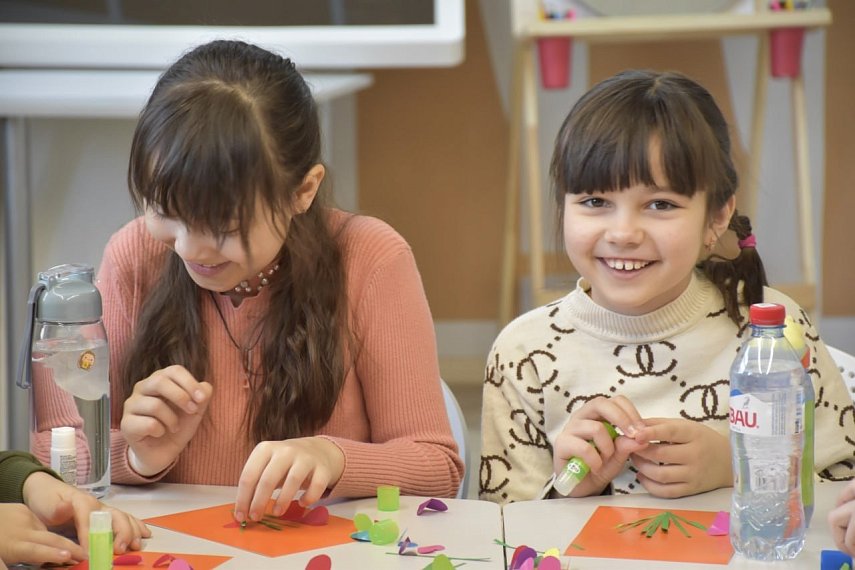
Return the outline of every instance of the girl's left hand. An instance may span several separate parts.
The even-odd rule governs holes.
[[[637,478],[644,488],[652,495],[665,498],[676,498],[732,485],[731,453],[729,439],[703,424],[689,420],[673,418],[653,418],[646,421],[647,426],[641,435],[648,441],[655,442],[631,455],[632,462],[638,470]]]
[[[308,437],[279,441],[267,441],[259,443],[252,452],[240,476],[235,511],[235,519],[240,522],[247,520],[260,520],[275,489],[281,488],[273,509],[273,516],[283,514],[300,489],[306,489],[299,502],[303,505],[309,505],[319,500],[327,489],[335,485],[341,477],[345,462],[344,454],[337,445],[327,439],[319,437]]]

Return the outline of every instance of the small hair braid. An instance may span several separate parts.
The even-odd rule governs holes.
[[[746,306],[763,301],[763,288],[768,284],[764,266],[755,246],[740,247],[738,255],[731,260],[714,254],[700,263],[700,267],[721,292],[725,302],[725,306],[728,316],[739,326],[743,319],[739,310],[741,304]],[[753,234],[750,218],[735,211],[727,228],[733,230],[739,240],[744,240]],[[739,296],[739,283],[743,284],[741,300]]]

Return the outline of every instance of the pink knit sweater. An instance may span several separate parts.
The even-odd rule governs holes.
[[[345,455],[345,468],[332,496],[372,496],[380,483],[400,486],[402,493],[432,496],[454,496],[461,479],[463,466],[457,454],[442,397],[432,320],[412,251],[400,235],[381,220],[356,215],[341,234],[350,309],[362,350],[347,376],[336,407],[328,423],[318,432],[338,445]],[[238,350],[233,346],[209,295],[202,296],[202,316],[210,350],[208,379],[215,388],[204,422],[172,468],[160,475],[161,481],[202,484],[236,485],[242,469],[254,445],[248,441],[241,420],[249,400]],[[111,362],[117,363],[130,342],[146,294],[156,283],[165,246],[150,237],[140,217],[115,234],[105,250],[97,284],[103,296],[105,325],[110,345]],[[127,461],[128,446],[119,430],[123,407],[116,377],[112,375],[112,481],[134,485],[153,481],[134,472]],[[237,308],[224,296],[216,299],[234,338],[247,339],[257,318],[265,312],[269,301],[267,288],[254,297],[247,298]],[[338,227],[350,215],[333,209],[330,223]],[[255,348],[254,358],[260,358],[260,347]]]

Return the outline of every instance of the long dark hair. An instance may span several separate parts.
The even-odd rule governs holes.
[[[649,146],[653,136],[659,139],[662,164],[671,189],[690,198],[696,191],[706,191],[707,216],[721,209],[736,192],[739,180],[731,158],[731,146],[727,123],[710,93],[698,83],[679,73],[632,70],[620,73],[597,84],[577,102],[565,120],[558,134],[550,169],[560,228],[563,218],[565,195],[619,190],[635,184],[655,185],[650,165]],[[738,306],[762,301],[766,278],[762,260],[754,247],[744,247],[734,260],[711,254],[698,265],[722,293],[728,315],[737,325],[742,321]],[[749,217],[734,212],[728,227],[742,240],[752,233]],[[742,282],[742,299],[738,294]]]
[[[317,109],[309,88],[290,60],[240,41],[216,41],[197,47],[179,59],[160,78],[143,111],[133,137],[128,177],[132,200],[139,210],[150,205],[192,227],[223,236],[237,220],[244,248],[249,249],[248,232],[255,215],[255,205],[260,198],[274,221],[289,211],[296,191],[309,170],[320,161],[321,145]],[[280,268],[269,286],[271,301],[261,324],[263,364],[260,378],[254,379],[251,404],[244,418],[251,426],[250,437],[259,441],[310,435],[329,420],[345,378],[345,347],[348,337],[344,271],[339,243],[328,225],[328,211],[319,196],[305,212],[292,218],[278,260]],[[204,291],[194,284],[176,253],[168,253],[158,282],[145,300],[133,340],[120,371],[125,398],[131,395],[135,382],[168,365],[183,364],[196,378],[207,378],[208,350],[202,328],[201,308]]]

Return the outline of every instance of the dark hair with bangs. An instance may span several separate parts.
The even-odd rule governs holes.
[[[565,194],[588,194],[598,191],[618,191],[636,184],[655,186],[649,153],[652,140],[658,140],[663,168],[671,190],[690,197],[698,191],[706,192],[707,214],[720,210],[736,192],[738,179],[732,160],[728,125],[710,93],[698,83],[679,73],[632,70],[622,72],[595,85],[575,104],[559,130],[550,167],[559,229],[563,223]],[[762,262],[754,247],[744,247],[734,260],[711,254],[698,265],[723,294],[728,315],[738,325],[742,322],[739,305],[761,302],[766,278]],[[750,219],[734,211],[728,227],[742,240],[752,233]],[[741,300],[739,294],[739,283],[743,284]]]
[[[238,224],[244,248],[251,252],[248,236],[258,199],[266,206],[272,221],[291,210],[294,195],[308,171],[320,162],[321,146],[317,109],[309,88],[291,61],[241,41],[216,41],[197,47],[180,58],[160,78],[139,119],[132,144],[128,178],[132,200],[139,210],[149,206],[194,228],[222,236]],[[278,261],[280,269],[270,284],[270,306],[261,322],[262,376],[253,378],[252,401],[244,416],[251,439],[261,441],[310,435],[329,421],[346,374],[345,350],[350,334],[347,326],[344,270],[338,241],[327,224],[327,209],[319,195],[305,213],[292,216]],[[167,365],[182,364],[197,378],[207,378],[208,354],[200,311],[206,294],[192,281],[177,253],[166,254],[160,279],[144,301],[131,347],[119,367],[125,399],[131,395],[135,383]]]

